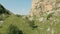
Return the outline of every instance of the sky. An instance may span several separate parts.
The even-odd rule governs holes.
[[[0,0],[0,4],[2,4],[5,8],[9,10],[15,14],[26,15],[28,15],[30,11],[31,7],[31,0]]]

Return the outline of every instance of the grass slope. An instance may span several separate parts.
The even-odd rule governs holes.
[[[52,19],[40,21],[36,20],[34,21],[35,25],[39,26],[38,27],[34,29],[32,29],[31,25],[30,27],[30,22],[27,18],[19,17],[18,17],[14,15],[10,15],[9,17],[5,19],[3,25],[2,23],[2,27],[0,29],[0,33],[3,34],[8,34],[8,29],[9,25],[13,24],[14,25],[18,27],[19,29],[23,31],[23,34],[60,34],[60,16],[54,16],[54,15],[50,18]],[[44,16],[43,18],[45,18]]]

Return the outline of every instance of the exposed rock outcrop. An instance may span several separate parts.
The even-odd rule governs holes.
[[[32,0],[32,4],[30,14],[30,16],[36,15],[34,16],[39,16],[43,13],[49,12],[54,11],[52,12],[60,11],[59,9],[60,5],[60,3],[59,5],[60,1],[59,3],[60,0],[36,0]],[[57,11],[57,9],[58,9],[58,10]]]

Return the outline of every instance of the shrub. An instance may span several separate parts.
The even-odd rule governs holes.
[[[20,30],[15,26],[11,24],[8,29],[8,34],[23,34],[21,30]]]
[[[30,21],[29,22],[30,27],[34,28],[33,29],[38,27],[36,26],[34,20]]]

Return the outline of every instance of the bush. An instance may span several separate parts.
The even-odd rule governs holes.
[[[20,30],[15,26],[11,24],[8,29],[8,34],[23,34],[21,30]]]
[[[36,26],[34,20],[30,21],[29,22],[30,27],[34,28],[33,29],[38,27]]]
[[[20,15],[16,14],[17,17],[23,17]]]
[[[48,14],[47,17],[47,19],[48,21],[51,16],[52,18],[52,14]]]

